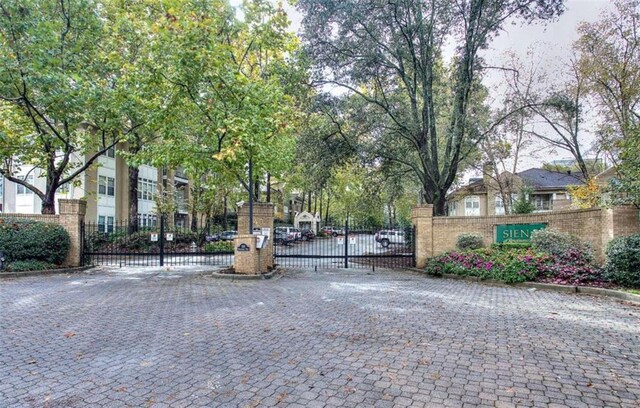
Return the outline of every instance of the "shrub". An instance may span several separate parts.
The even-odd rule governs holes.
[[[531,248],[531,243],[529,242],[521,242],[515,241],[511,242],[507,241],[508,242],[496,243],[492,244],[490,248],[497,249],[526,249]]]
[[[204,246],[204,251],[207,252],[225,252],[232,251],[234,250],[233,246],[233,242],[225,241],[219,241],[217,242],[209,243]]]
[[[30,220],[6,220],[0,220],[0,247],[4,253],[5,258],[7,262],[30,260],[36,260],[54,264],[61,264],[66,258],[70,245],[70,238],[67,232],[61,226],[53,224],[47,224],[42,222]]]
[[[46,262],[34,260],[27,260],[23,261],[15,261],[11,263],[7,266],[6,270],[12,272],[35,271],[52,269],[56,269],[56,265]]]
[[[460,234],[457,239],[456,247],[461,250],[470,250],[482,248],[484,246],[483,237],[479,235],[475,234]]]
[[[519,191],[517,199],[513,203],[512,207],[513,213],[518,214],[528,214],[533,212],[536,208],[534,203],[532,202],[531,197],[533,190],[528,187],[523,187]]]
[[[606,252],[606,261],[604,267],[605,277],[613,283],[629,287],[640,287],[640,233],[626,237],[620,237],[611,241],[607,247]]]
[[[562,258],[566,258],[569,260],[576,260],[577,257],[581,262],[592,263],[594,256],[593,251],[589,244],[583,242],[578,238],[572,235],[551,229],[542,229],[533,231],[531,237],[531,244],[533,248],[539,251]]]
[[[511,283],[529,281],[537,281],[561,284],[581,285],[586,284],[600,286],[604,283],[599,269],[586,262],[580,254],[574,251],[562,257],[552,255],[525,248],[494,248],[466,251],[453,251],[431,259],[427,263],[425,270],[429,273],[437,275],[446,274],[454,274],[464,276],[474,276],[483,279],[491,279]]]

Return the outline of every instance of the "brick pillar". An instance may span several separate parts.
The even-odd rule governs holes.
[[[235,242],[235,259],[234,266],[236,273],[249,274],[258,274],[266,272],[274,267],[273,255],[274,219],[274,211],[272,203],[254,203],[253,208],[253,228],[269,228],[270,233],[270,237],[265,248],[259,250],[255,248],[255,236],[249,234],[249,209],[247,204],[238,209],[238,231],[239,235]],[[248,251],[237,251],[238,247],[244,243],[251,249]]]
[[[59,217],[60,223],[70,236],[71,244],[65,263],[66,266],[81,266],[81,249],[82,245],[81,240],[81,225],[84,220],[86,212],[86,201],[75,199],[58,199],[59,209]]]
[[[417,206],[412,209],[412,222],[416,229],[416,267],[421,268],[425,267],[427,259],[433,256],[433,204],[425,204]]]

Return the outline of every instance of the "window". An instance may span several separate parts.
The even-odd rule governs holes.
[[[31,190],[24,186],[20,184],[17,184],[17,189],[16,191],[17,195],[32,195],[33,193]],[[19,176],[17,177],[21,180],[25,180],[28,184],[33,184],[33,182],[34,178],[32,174],[28,175],[25,179],[25,176]]]
[[[156,192],[156,182],[152,180],[143,178],[138,178],[138,200],[145,200],[149,201],[153,200]]]
[[[98,191],[99,195],[115,196],[115,179],[111,177],[103,176],[99,176],[98,181]]]
[[[70,189],[69,187],[69,183],[65,183],[59,187],[57,191],[57,192],[61,194],[65,194],[69,193]]]
[[[534,204],[537,212],[538,211],[548,211],[552,209],[551,206],[552,208],[551,202],[552,202],[550,194],[544,194],[542,195],[535,195],[533,198]]]
[[[114,217],[108,216],[106,218],[107,222],[106,224],[107,232],[112,233],[114,230]]]
[[[504,215],[505,213],[505,209],[504,202],[501,196],[496,196],[495,199],[495,214],[498,215]]]
[[[451,216],[455,216],[457,212],[457,203],[456,201],[452,201],[448,203],[448,215]]]
[[[107,217],[103,216],[99,216],[98,219],[98,231],[101,232],[105,232],[106,228],[105,219]]]
[[[109,148],[104,152],[104,155],[111,158],[115,158],[115,146],[113,146]]]
[[[479,197],[477,196],[470,196],[465,198],[465,216],[479,216],[480,214],[480,204]]]

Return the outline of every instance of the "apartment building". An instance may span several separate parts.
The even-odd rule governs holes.
[[[56,193],[56,208],[58,198],[84,198],[87,202],[86,222],[97,222],[101,230],[112,231],[116,222],[129,220],[129,169],[124,159],[116,153],[118,149],[126,149],[126,145],[122,144],[107,151],[86,171],[69,184],[61,187]],[[171,170],[141,164],[138,169],[138,218],[141,226],[151,226],[157,223],[155,196],[164,190],[175,195],[177,207],[173,222],[179,226],[187,226],[191,220],[188,209],[189,195],[189,180],[181,169]],[[7,213],[41,213],[41,199],[27,188],[0,177],[0,211]],[[18,176],[44,191],[46,181],[41,169],[22,165]]]
[[[584,180],[580,173],[550,171],[542,168],[532,168],[527,170],[513,174],[509,172],[504,172],[499,176],[504,190],[510,191],[512,199],[516,199],[518,193],[522,186],[526,186],[532,189],[531,200],[535,207],[534,212],[542,212],[566,210],[570,208],[571,198],[568,190],[570,186],[584,185]],[[505,215],[505,205],[497,182],[486,175],[482,178],[471,178],[468,184],[455,190],[447,196],[447,215],[452,216],[476,216]]]

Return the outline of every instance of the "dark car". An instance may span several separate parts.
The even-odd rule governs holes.
[[[225,231],[220,234],[220,240],[225,241],[231,241],[235,239],[238,235],[237,231]]]
[[[301,234],[301,236],[303,241],[309,241],[314,239],[316,235],[315,234],[312,230],[308,229],[302,229]]]
[[[274,233],[274,244],[278,245],[282,245],[286,246],[294,242],[294,237],[293,239],[291,235],[281,231],[276,230]]]

